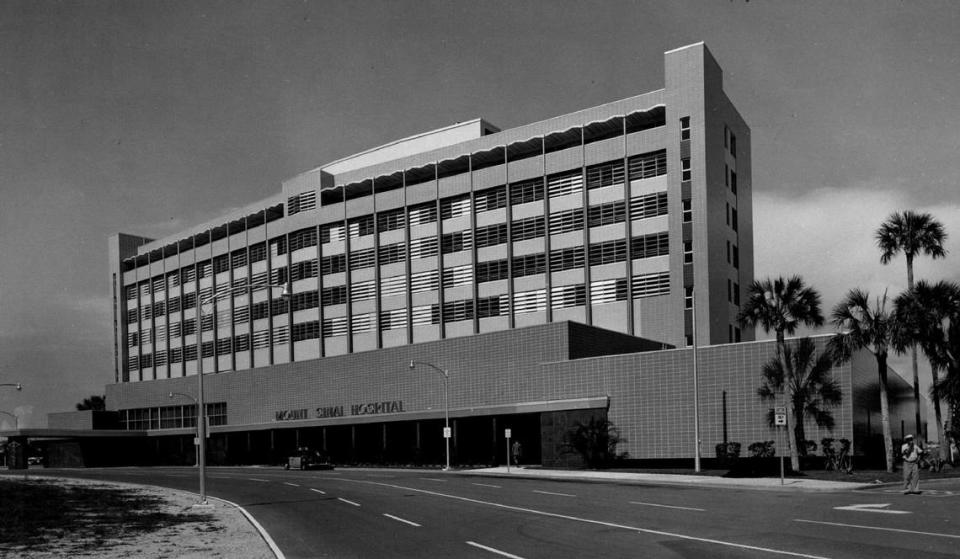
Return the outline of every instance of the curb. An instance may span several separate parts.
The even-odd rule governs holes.
[[[208,499],[213,499],[227,504],[239,510],[257,531],[264,540],[277,559],[286,559],[283,553],[269,534],[255,518],[243,507],[231,501],[217,497],[213,497],[208,495]]]

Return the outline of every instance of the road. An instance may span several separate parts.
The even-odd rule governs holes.
[[[207,493],[241,505],[263,525],[288,559],[324,557],[345,558],[451,557],[464,558],[586,558],[590,557],[701,558],[805,557],[858,558],[922,556],[927,558],[960,557],[960,479],[923,482],[924,495],[904,496],[896,488],[830,492],[815,492],[580,482],[472,476],[433,471],[343,469],[305,472],[263,468],[213,468],[208,470]],[[62,475],[164,486],[196,492],[196,471],[189,468],[116,468],[76,470],[31,470],[30,474]]]

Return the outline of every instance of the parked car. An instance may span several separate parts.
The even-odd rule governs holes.
[[[284,469],[298,469],[302,470],[315,469],[322,469],[329,470],[335,468],[327,457],[323,455],[318,451],[312,450],[308,447],[298,447],[296,455],[288,457],[287,461],[284,465]]]

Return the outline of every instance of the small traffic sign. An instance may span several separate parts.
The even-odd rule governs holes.
[[[195,436],[193,439],[193,444],[196,445],[194,446],[199,445],[199,438]]]
[[[509,439],[510,437],[511,439],[511,430],[510,428],[506,428],[504,432],[505,432],[505,438]]]
[[[779,426],[783,426],[787,425],[787,418],[786,414],[777,413],[776,415],[775,413],[775,425]]]
[[[777,414],[781,414],[785,415],[787,413],[786,408],[785,406],[781,406],[779,407],[775,407],[775,413]]]
[[[448,439],[452,437],[452,429],[449,427],[444,427],[443,434],[444,439]]]

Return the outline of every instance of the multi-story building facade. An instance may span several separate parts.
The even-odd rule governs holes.
[[[115,302],[116,382],[150,381],[196,374],[200,358],[205,372],[241,370],[546,323],[572,320],[681,347],[692,343],[695,330],[700,345],[752,340],[736,321],[742,290],[753,280],[750,151],[750,130],[722,90],[722,71],[702,43],[665,54],[666,88],[503,132],[479,119],[394,142],[303,173],[283,183],[281,193],[168,238],[153,240],[122,234],[111,239],[111,280]],[[289,286],[289,298],[265,285]],[[698,324],[694,328],[692,306],[696,299]]]

